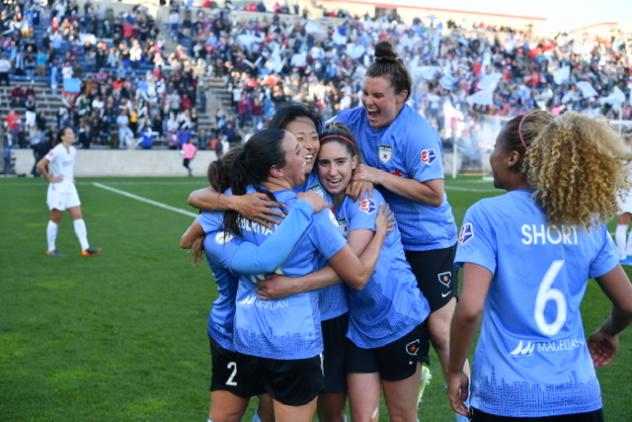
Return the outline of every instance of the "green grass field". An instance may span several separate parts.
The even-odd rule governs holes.
[[[97,182],[175,207],[190,210],[185,203],[188,192],[206,184],[203,179],[166,178],[162,179],[79,179],[78,186],[91,244],[105,248],[101,256],[81,258],[69,215],[65,215],[60,226],[57,248],[67,255],[57,259],[45,256],[45,230],[48,214],[45,204],[46,184],[40,179],[4,179],[0,180],[0,336],[0,420],[15,421],[205,421],[208,408],[209,358],[206,330],[207,313],[216,291],[206,264],[193,266],[189,256],[178,248],[178,238],[193,218],[101,189],[92,183]],[[610,421],[630,421],[632,396],[632,330],[621,334],[620,354],[613,364],[598,371],[603,391],[606,419]],[[466,177],[447,181],[447,189],[458,223],[468,206],[482,197],[497,194],[489,182]],[[452,421],[437,361],[433,359],[433,379],[425,394],[420,416],[423,421]],[[592,282],[582,308],[587,333],[592,331],[607,317],[610,307],[604,296]]]

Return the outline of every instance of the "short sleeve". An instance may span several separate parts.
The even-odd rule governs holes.
[[[429,124],[424,122],[416,127],[408,127],[404,142],[403,155],[407,173],[414,179],[421,182],[444,178],[442,158],[440,147],[440,142],[437,134]]]
[[[203,231],[207,234],[216,231],[220,230],[223,224],[223,212],[212,212],[206,211],[198,215],[197,219],[202,227]]]
[[[600,228],[601,246],[597,255],[590,265],[589,272],[589,276],[593,278],[601,276],[609,272],[619,264],[618,252],[617,251],[611,236],[607,231],[606,225],[602,225]]]
[[[374,197],[375,198],[366,198],[351,202],[348,208],[348,214],[349,218],[348,225],[348,231],[350,232],[355,230],[364,229],[375,231],[375,222],[380,203],[379,199]]]
[[[468,263],[476,264],[487,269],[494,274],[496,270],[497,244],[494,230],[489,218],[482,205],[478,203],[469,208],[464,218],[462,226],[459,234],[455,262],[459,266]]]
[[[314,215],[313,224],[310,228],[309,233],[309,237],[316,248],[325,259],[328,260],[340,251],[346,245],[346,241],[342,234],[334,215],[328,208]]]

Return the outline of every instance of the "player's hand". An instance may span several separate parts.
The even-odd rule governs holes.
[[[299,290],[299,284],[295,278],[272,274],[267,277],[263,280],[258,282],[256,287],[256,291],[260,299],[268,300],[269,299],[277,299],[296,294]]]
[[[52,176],[50,179],[50,183],[59,183],[63,181],[63,176]]]
[[[285,214],[273,208],[282,208],[282,205],[275,201],[272,201],[266,194],[258,192],[234,197],[235,209],[241,216],[266,227],[270,227],[279,223]]]
[[[595,367],[599,368],[609,364],[617,354],[619,341],[618,336],[610,336],[601,329],[599,329],[591,334],[588,339],[588,348]]]
[[[347,196],[351,197],[355,201],[361,198],[372,198],[372,193],[374,186],[372,183],[361,180],[356,181],[351,181],[347,187],[345,192]]]
[[[376,227],[376,232],[390,233],[394,229],[395,225],[395,219],[393,214],[390,208],[387,204],[381,204],[377,215],[375,223]]]
[[[365,164],[359,164],[357,168],[354,170],[352,179],[354,182],[358,181],[362,181],[370,183],[376,185],[380,183],[380,178],[382,171],[373,167],[369,166]]]
[[[329,208],[329,204],[326,202],[322,196],[315,192],[301,192],[297,194],[297,198],[304,200],[308,202],[315,213],[323,210]]]
[[[470,410],[465,403],[468,397],[468,393],[469,381],[468,377],[465,373],[461,372],[456,374],[449,374],[447,379],[448,385],[448,396],[449,402],[454,412],[467,417],[470,417]]]

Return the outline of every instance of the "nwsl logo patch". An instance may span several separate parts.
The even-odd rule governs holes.
[[[459,243],[464,244],[468,242],[474,237],[474,233],[473,226],[471,223],[467,223],[462,226],[462,227],[459,234]]]
[[[365,213],[370,215],[371,214],[375,212],[376,208],[375,203],[370,199],[364,199],[360,201],[360,210]]]
[[[433,163],[436,159],[437,158],[435,153],[433,149],[426,149],[421,151],[420,155],[420,159],[421,163],[425,165],[429,165]]]

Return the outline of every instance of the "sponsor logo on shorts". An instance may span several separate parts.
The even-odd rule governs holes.
[[[467,223],[462,226],[462,227],[459,234],[459,238],[458,239],[460,244],[466,244],[474,237],[474,233],[473,226],[471,223]]]
[[[421,163],[425,165],[429,165],[433,163],[436,159],[437,158],[436,154],[433,149],[425,149],[421,151],[420,155],[420,159]]]
[[[448,272],[442,272],[437,274],[437,278],[440,283],[446,287],[450,287],[452,280],[452,275],[450,271],[446,271]]]
[[[406,344],[405,349],[406,347],[406,353],[412,356],[417,356],[419,351],[420,343],[420,339],[416,339]]]

